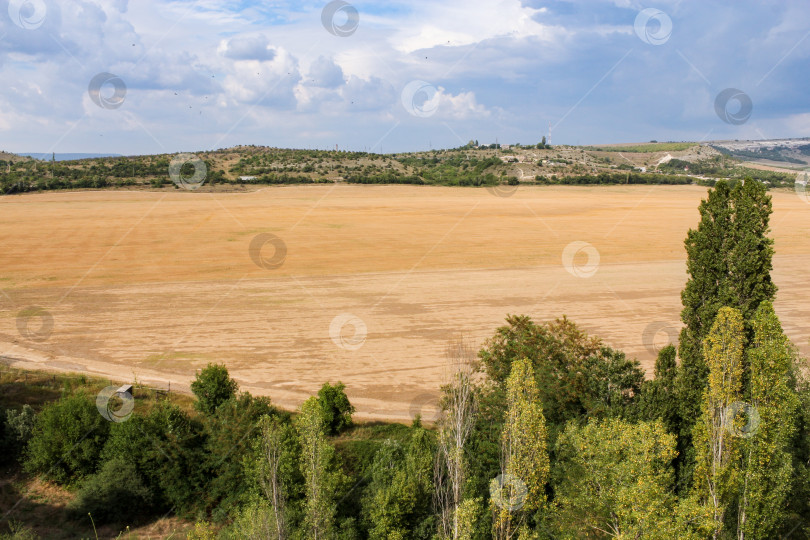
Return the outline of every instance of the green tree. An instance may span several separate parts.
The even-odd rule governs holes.
[[[166,500],[166,505],[174,509],[175,513],[182,516],[191,516],[204,508],[206,499],[199,495],[204,492],[207,481],[205,435],[202,423],[172,404],[155,408],[151,413],[154,429],[162,430],[159,436],[152,439],[145,456],[141,458],[140,466],[145,475],[153,480],[157,476],[159,491]],[[130,445],[137,444],[137,438],[133,437],[130,441]],[[139,454],[133,450],[129,450],[134,457]]]
[[[714,537],[717,538],[730,518],[726,513],[738,492],[740,465],[740,438],[735,435],[736,417],[736,403],[741,402],[743,386],[744,323],[739,310],[725,307],[720,309],[709,334],[704,343],[704,356],[709,367],[708,386],[704,393],[702,414],[694,429],[694,439],[696,458],[695,477],[695,490],[701,501],[712,510],[714,522]]]
[[[270,519],[272,530],[268,537],[283,540],[290,537],[295,519],[294,518],[302,490],[303,478],[300,473],[298,463],[301,452],[298,439],[289,417],[281,414],[263,416],[259,423],[260,437],[255,441],[252,456],[246,460],[246,478],[255,480],[258,492],[263,496],[271,514]]]
[[[234,397],[238,386],[236,382],[230,378],[226,366],[217,364],[209,363],[196,377],[191,384],[191,390],[198,399],[194,406],[202,413],[208,415],[212,415],[219,405]]]
[[[315,540],[333,538],[336,532],[336,496],[344,480],[343,475],[338,465],[335,450],[327,439],[324,420],[324,413],[317,398],[312,396],[302,405],[300,414],[296,419],[296,426],[298,431],[301,449],[300,465],[305,484],[305,507],[304,524],[305,536]]]
[[[514,362],[522,358],[530,359],[534,371],[543,411],[550,428],[551,442],[566,421],[587,416],[622,416],[630,413],[629,409],[640,391],[644,376],[637,361],[626,359],[624,354],[604,346],[600,339],[588,335],[565,317],[539,326],[526,316],[508,316],[506,326],[500,327],[479,354],[483,368],[491,381],[503,389]]]
[[[632,424],[620,419],[591,420],[582,427],[573,422],[569,423],[557,442],[558,463],[555,468],[555,497],[556,510],[554,516],[555,538],[653,538],[658,539],[685,538],[704,539],[710,529],[710,515],[691,500],[678,501],[674,493],[674,470],[671,463],[675,455],[675,436],[667,433],[660,421]]]
[[[499,499],[491,499],[491,504],[494,515],[494,537],[499,538],[513,538],[520,529],[527,514],[531,515],[543,507],[546,498],[545,489],[549,474],[549,462],[545,421],[534,374],[530,361],[524,358],[514,363],[506,385],[506,402],[507,410],[502,436],[502,478],[510,478],[526,487],[525,496],[520,495],[519,510]],[[514,489],[513,485],[507,489]]]
[[[371,479],[362,500],[362,514],[371,539],[408,538],[431,538],[435,528],[435,523],[431,516],[431,501],[433,494],[433,467],[435,443],[431,434],[420,426],[414,426],[405,445],[387,439],[375,454],[371,470]]]
[[[94,403],[85,394],[79,393],[61,399],[45,406],[37,416],[32,434],[25,452],[24,468],[31,473],[43,475],[47,478],[59,483],[67,483],[92,474],[96,469],[102,448],[108,436],[110,423],[101,416]]]
[[[318,400],[324,413],[324,419],[326,423],[327,433],[331,435],[335,435],[347,429],[353,425],[352,419],[352,415],[355,411],[355,407],[351,404],[345,392],[345,385],[341,381],[333,386],[326,382],[318,392]]]
[[[680,430],[679,449],[682,455],[681,487],[688,485],[692,467],[693,457],[691,445],[692,429],[700,413],[702,396],[708,380],[708,367],[704,358],[702,344],[721,307],[728,306],[740,310],[746,329],[750,332],[750,320],[761,302],[773,300],[777,289],[770,277],[772,266],[773,240],[767,237],[772,204],[763,184],[750,178],[733,186],[724,181],[718,182],[698,208],[702,219],[697,228],[689,231],[685,243],[689,278],[682,293],[683,308],[681,316],[685,326],[681,333],[679,343],[679,355],[681,362],[678,378],[678,390],[682,423]]]
[[[268,397],[254,397],[246,391],[217,406],[215,414],[204,417],[205,451],[205,459],[201,466],[207,471],[209,480],[205,485],[203,498],[215,521],[224,521],[249,493],[250,483],[245,476],[244,460],[248,457],[255,441],[261,436],[260,421],[264,416],[273,413],[273,408]]]
[[[793,534],[810,538],[810,523],[806,518],[810,513],[810,380],[807,375],[810,371],[807,361],[796,354],[793,369],[799,405],[797,412],[797,429],[791,444],[791,454],[793,458],[794,473],[791,482],[791,491],[788,502],[789,518],[780,534],[784,537],[788,537]]]
[[[750,348],[746,351],[750,367],[750,404],[753,409],[749,415],[743,443],[743,464],[742,495],[739,502],[738,523],[738,538],[774,538],[787,517],[787,501],[792,483],[793,470],[790,443],[796,432],[798,398],[794,389],[791,375],[793,356],[788,338],[784,334],[771,302],[763,302],[757,311],[753,323],[754,337]]]
[[[480,496],[475,498],[467,498],[460,504],[456,511],[456,520],[458,524],[457,533],[458,540],[471,540],[475,538],[475,534],[477,529],[476,525],[479,520],[481,515],[484,511],[483,500]]]
[[[653,379],[645,382],[642,388],[641,402],[639,406],[640,419],[651,421],[660,419],[668,432],[677,435],[680,422],[676,383],[677,374],[676,351],[675,346],[669,345],[660,350],[656,360]]]

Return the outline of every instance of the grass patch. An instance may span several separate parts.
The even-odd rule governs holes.
[[[409,427],[403,424],[376,422],[357,423],[350,429],[336,437],[332,440],[337,452],[342,458],[347,472],[353,475],[360,471],[368,470],[372,463],[375,454],[385,440],[389,439],[402,442],[408,437]]]
[[[17,409],[27,404],[37,410],[41,409],[45,404],[55,401],[65,395],[81,391],[90,396],[94,396],[104,388],[111,385],[121,386],[120,383],[106,379],[73,373],[55,374],[45,372],[24,370],[0,365],[0,384],[3,390],[0,394],[0,407]],[[160,392],[162,389],[151,388],[133,381],[133,396],[136,401],[136,407],[142,412],[148,411],[161,400],[168,400],[187,411],[193,411],[194,398],[185,394]]]

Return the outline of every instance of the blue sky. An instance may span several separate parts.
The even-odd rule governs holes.
[[[665,1],[651,4],[627,0],[605,1],[529,0],[344,2],[108,0],[1,0],[0,11],[0,149],[15,152],[98,152],[137,154],[204,150],[247,144],[304,148],[334,148],[388,152],[459,146],[469,141],[534,144],[552,128],[552,144],[587,144],[665,140],[753,139],[810,136],[810,1],[759,2]],[[730,87],[741,97],[716,106],[716,97]]]

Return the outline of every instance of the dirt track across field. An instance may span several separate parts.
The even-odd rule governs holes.
[[[509,198],[482,189],[433,187],[328,185],[266,188],[252,193],[135,192],[115,191],[45,193],[0,198],[0,227],[4,240],[0,256],[0,358],[20,367],[89,372],[122,381],[134,379],[175,389],[186,389],[196,370],[211,362],[225,362],[243,390],[269,395],[279,405],[294,408],[325,381],[343,381],[361,417],[406,420],[420,410],[430,418],[444,375],[444,349],[449,340],[461,333],[479,347],[512,312],[545,321],[564,314],[651,369],[655,351],[679,330],[680,293],[686,278],[683,238],[698,221],[697,205],[707,190],[695,186],[521,187]],[[774,279],[780,288],[776,307],[787,333],[806,355],[810,352],[810,283],[810,206],[792,192],[774,192],[773,236],[776,240]]]

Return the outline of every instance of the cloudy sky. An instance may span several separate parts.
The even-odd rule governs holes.
[[[303,148],[334,148],[388,152],[459,146],[469,141],[534,144],[551,129],[553,144],[586,144],[666,140],[750,139],[810,136],[810,3],[806,0],[771,2],[687,0],[644,3],[628,0],[445,0],[325,1],[241,0],[0,0],[0,150],[19,152],[99,152],[141,154],[212,149],[247,144]]]

